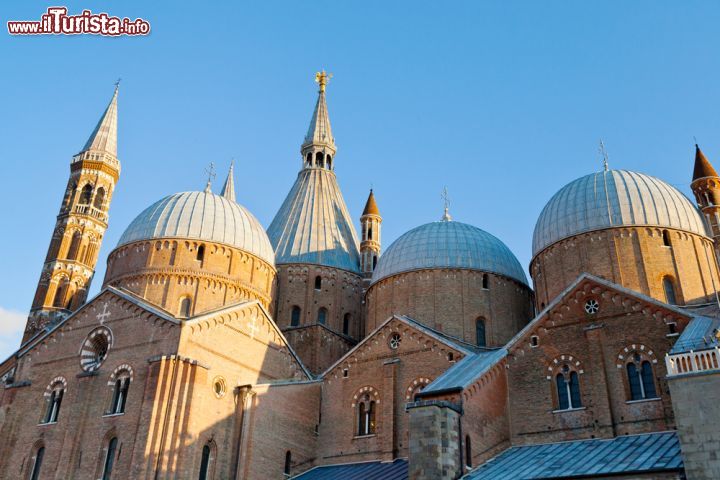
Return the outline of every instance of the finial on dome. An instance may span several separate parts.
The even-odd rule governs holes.
[[[324,69],[320,72],[316,72],[315,77],[315,81],[319,86],[319,92],[325,92],[326,86],[329,81],[332,77],[332,74],[326,73]]]
[[[450,216],[449,211],[450,202],[447,187],[444,187],[441,196],[444,202],[444,213],[441,219],[441,221],[451,221],[452,217]]]
[[[605,172],[609,171],[608,156],[603,140],[601,139],[599,143],[599,151],[603,159],[603,164],[604,170]]]
[[[210,162],[209,167],[204,171],[208,174],[208,178],[206,186],[204,190],[205,193],[211,193],[211,186],[212,182],[216,176],[214,165],[214,162]]]

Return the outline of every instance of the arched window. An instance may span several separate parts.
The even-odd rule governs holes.
[[[488,274],[483,274],[482,281],[482,288],[485,289],[489,289],[489,279]]]
[[[68,186],[65,197],[63,201],[63,204],[65,208],[69,207],[75,195],[77,189],[77,185],[75,184],[71,184],[73,185]]]
[[[300,325],[301,315],[301,311],[300,307],[296,306],[292,306],[291,317],[291,326],[298,326]]]
[[[210,456],[211,450],[209,445],[205,445],[203,448],[202,453],[200,469],[199,476],[199,480],[206,480],[208,477],[210,461]]]
[[[192,306],[192,297],[182,297],[180,301],[179,310],[179,316],[185,318],[190,317]]]
[[[630,396],[631,400],[640,400],[657,398],[653,372],[651,363],[647,360],[643,360],[641,356],[636,353],[633,357],[633,361],[626,365],[627,372],[630,391]]]
[[[65,300],[69,286],[69,281],[66,277],[60,278],[60,280],[56,289],[55,296],[53,302],[53,307],[64,308],[66,304],[66,300]]]
[[[205,250],[205,246],[203,245],[201,245],[197,247],[196,258],[197,260],[202,262],[204,260]]]
[[[292,458],[291,451],[287,450],[285,457],[284,474],[288,476],[289,476],[291,472],[291,468]]]
[[[312,166],[312,153],[308,153],[306,156],[307,167],[308,166]]]
[[[32,460],[32,468],[30,477],[30,480],[39,480],[41,468],[45,450],[44,446],[40,446],[37,450]]]
[[[47,399],[45,414],[43,418],[43,423],[56,423],[58,420],[61,406],[65,390],[65,385],[64,381],[55,379],[57,380],[49,387],[49,393],[46,391],[45,395]]]
[[[315,290],[321,290],[322,284],[322,280],[321,276],[316,276],[314,282],[314,286]]]
[[[327,167],[328,169],[332,169],[332,159],[331,155],[327,155],[326,159],[327,161]]]
[[[665,294],[667,304],[676,305],[677,303],[674,287],[671,277],[665,276],[663,279],[663,287]]]
[[[117,374],[114,386],[112,402],[110,412],[110,414],[123,414],[125,411],[125,407],[130,384],[131,383],[130,372],[124,370]]]
[[[373,267],[373,271],[376,268],[377,264],[377,256],[375,255],[373,255],[373,261],[372,263]]]
[[[82,238],[81,232],[77,231],[73,234],[66,258],[68,260],[76,260],[78,256],[79,251]]]
[[[375,433],[375,416],[376,402],[372,400],[369,394],[364,394],[358,405],[358,436],[371,435]]]
[[[117,444],[118,442],[117,437],[113,437],[109,442],[108,445],[104,463],[103,470],[102,480],[110,480],[115,460],[115,455],[117,448]]]
[[[476,319],[476,343],[478,346],[485,347],[486,345],[486,324],[484,318],[480,317],[481,318]]]
[[[99,187],[96,191],[95,197],[93,203],[94,208],[98,209],[102,209],[104,205],[105,199],[105,191],[103,187]]]
[[[349,335],[350,325],[351,316],[349,312],[344,315],[343,322],[343,334],[348,335]]]
[[[371,225],[369,225],[367,231],[367,239],[369,240],[373,240],[373,230]]]
[[[323,325],[326,323],[327,317],[327,309],[323,307],[321,307],[318,311],[318,323]]]
[[[92,195],[93,185],[89,184],[86,184],[83,188],[81,192],[80,201],[79,199],[79,204],[85,205],[89,205],[91,201]]]
[[[317,152],[316,155],[316,167],[322,167],[323,165],[323,153],[321,152]]]
[[[558,410],[564,410],[580,408],[582,407],[579,384],[579,378],[577,372],[570,369],[569,365],[564,365],[556,377],[556,382],[558,402]]]
[[[468,468],[472,468],[472,455],[471,440],[469,435],[466,435],[465,440],[465,454],[466,458],[465,461],[466,465]]]
[[[663,229],[662,234],[663,245],[667,247],[671,247],[671,244],[670,235],[668,231],[669,230],[664,230]]]

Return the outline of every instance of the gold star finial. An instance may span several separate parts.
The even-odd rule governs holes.
[[[322,71],[316,72],[315,77],[315,81],[319,86],[320,92],[325,92],[326,86],[329,81],[333,76],[332,74],[326,73],[324,69]]]

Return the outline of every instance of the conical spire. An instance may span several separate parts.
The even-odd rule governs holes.
[[[115,87],[115,91],[109,104],[95,128],[80,153],[92,150],[105,152],[117,158],[117,101],[119,86],[119,81]]]
[[[221,192],[221,195],[229,200],[234,202],[236,201],[233,172],[234,168],[234,162],[231,162],[227,178]]]
[[[318,98],[303,145],[303,147],[314,145],[322,145],[331,147],[334,151],[335,145],[330,123],[325,93],[326,85],[332,76],[324,71],[316,73],[315,81],[319,84]]]
[[[374,215],[381,216],[378,208],[374,196],[372,188],[363,211],[362,216],[369,215]]]
[[[696,143],[695,165],[694,166],[693,180],[705,177],[718,177],[717,173],[711,164],[707,159]]]

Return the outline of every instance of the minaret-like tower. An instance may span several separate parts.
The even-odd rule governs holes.
[[[381,230],[382,218],[376,203],[373,191],[371,188],[363,213],[360,218],[361,226],[361,236],[360,253],[361,271],[366,279],[370,279],[376,266],[380,255],[381,247]]]
[[[695,163],[691,188],[695,196],[699,207],[710,229],[715,246],[716,256],[720,250],[720,177],[696,143]]]
[[[117,157],[117,108],[118,84],[103,115],[81,151],[73,157],[70,166],[70,175],[31,309],[23,339],[24,343],[49,325],[53,324],[83,304],[86,300],[102,240],[108,225],[108,210],[115,186],[120,174],[120,164]]]

